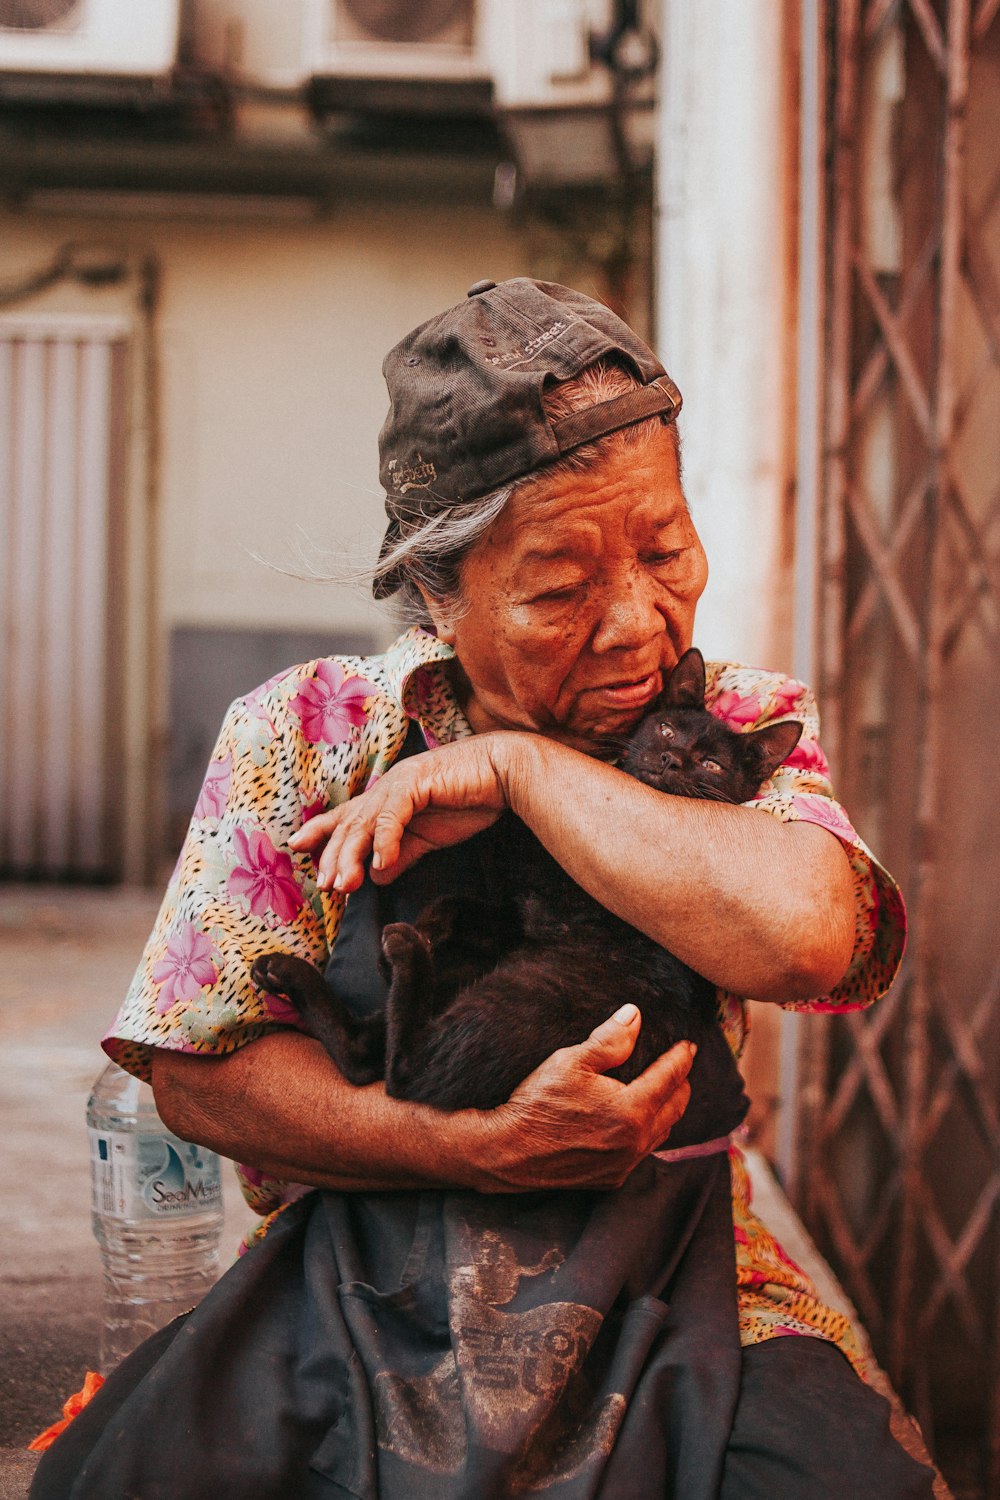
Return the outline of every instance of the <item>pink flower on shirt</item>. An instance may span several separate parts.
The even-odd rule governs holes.
[[[778,686],[771,701],[770,717],[778,718],[784,715],[801,715],[804,709],[803,700],[807,691],[803,685],[794,679],[786,678]]]
[[[756,723],[761,714],[761,701],[755,694],[743,696],[728,688],[720,693],[707,705],[715,715],[735,728],[740,728],[746,725]]]
[[[225,810],[230,786],[232,770],[232,757],[228,754],[222,758],[211,761],[193,814],[194,818],[221,817]]]
[[[257,829],[249,833],[237,828],[234,832],[234,841],[239,862],[229,876],[228,883],[229,892],[236,899],[246,898],[251,915],[263,918],[270,912],[275,914],[281,923],[290,923],[306,902],[297,882],[289,853],[277,850],[265,832]]]
[[[846,843],[852,845],[857,842],[857,834],[847,816],[837,803],[824,795],[812,793],[796,793],[791,800],[791,805],[800,820],[812,823],[825,828]]]
[[[813,772],[827,778],[829,777],[829,766],[825,755],[817,741],[801,739],[783,764],[788,768]]]
[[[328,809],[328,803],[326,798],[319,794],[300,794],[300,800],[302,804],[302,823],[304,824]]]
[[[289,709],[299,717],[305,738],[312,743],[338,744],[350,739],[354,728],[362,726],[365,719],[365,702],[377,693],[375,684],[360,676],[346,677],[336,660],[318,662],[313,676],[306,680],[297,694],[289,700]]]
[[[167,945],[165,957],[152,966],[151,973],[152,980],[161,986],[156,1002],[156,1013],[163,1015],[180,1001],[191,1003],[198,1000],[203,989],[216,983],[221,971],[221,957],[209,938],[189,922],[172,935]]]

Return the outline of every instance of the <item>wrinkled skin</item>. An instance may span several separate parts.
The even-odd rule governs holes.
[[[707,562],[684,499],[673,437],[663,428],[640,447],[613,450],[586,475],[564,474],[516,491],[485,539],[465,561],[460,579],[467,609],[454,623],[429,599],[439,637],[454,645],[461,665],[466,714],[476,731],[513,728],[534,730],[592,752],[596,736],[630,729],[660,690],[665,678],[692,641],[695,609],[707,579]]]

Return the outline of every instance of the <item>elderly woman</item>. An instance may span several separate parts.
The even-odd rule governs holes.
[[[379,924],[438,889],[483,886],[476,851],[501,813],[510,808],[582,888],[718,986],[720,1025],[738,1054],[748,999],[815,1011],[862,1007],[883,993],[900,959],[904,921],[900,897],[831,797],[813,703],[801,684],[744,666],[709,664],[707,706],[740,730],[790,716],[806,725],[799,747],[749,806],[666,797],[602,760],[602,746],[636,724],[691,641],[707,563],[680,485],[677,390],[651,351],[600,303],[562,287],[520,279],[474,286],[465,301],[409,334],[384,362],[392,405],[380,441],[389,524],[373,584],[378,598],[401,594],[416,624],[381,657],[314,660],[273,680],[231,707],[175,875],[131,991],[104,1046],[124,1066],[152,1079],[162,1117],[176,1132],[239,1160],[249,1200],[271,1219],[257,1242],[193,1314],[141,1346],[41,1464],[36,1495],[440,1496],[779,1497],[929,1497],[932,1477],[889,1437],[885,1405],[865,1384],[853,1335],[755,1219],[738,1150],[697,1161],[654,1159],[699,1083],[691,1046],[681,1043],[628,1085],[606,1075],[631,1054],[642,1023],[623,980],[604,1025],[551,1057],[497,1110],[444,1113],[347,1082],[287,1005],[251,986],[253,959],[277,948],[325,964],[338,991],[363,1010],[384,997],[373,956]]]

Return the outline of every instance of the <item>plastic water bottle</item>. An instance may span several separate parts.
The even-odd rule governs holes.
[[[99,1353],[100,1371],[106,1375],[138,1344],[176,1316],[192,1308],[218,1279],[223,1212],[219,1156],[205,1148],[184,1142],[167,1130],[157,1114],[152,1089],[112,1063],[100,1074],[89,1097],[86,1115],[90,1147],[93,1231],[101,1249],[104,1271],[104,1314]]]

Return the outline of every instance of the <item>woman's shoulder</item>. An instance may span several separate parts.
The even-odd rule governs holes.
[[[451,650],[422,629],[409,629],[381,653],[339,654],[315,658],[290,666],[236,699],[229,709],[229,719],[256,721],[269,727],[272,733],[304,739],[310,745],[332,747],[357,739],[357,731],[385,725],[395,731],[405,714],[405,697],[409,681],[420,668],[443,659]]]
[[[718,716],[737,727],[747,728],[785,718],[803,721],[807,734],[816,734],[818,727],[818,713],[814,694],[806,684],[781,672],[732,661],[706,661],[706,705]]]
[[[443,722],[454,708],[441,685],[430,681],[425,670],[445,661],[454,653],[426,631],[411,629],[381,653],[324,655],[289,667],[238,698],[229,706],[209,772],[209,779],[251,779],[253,800],[265,801],[309,789],[309,806],[331,797],[353,796],[371,777],[382,774],[399,754],[410,717],[425,717],[441,698],[437,717]],[[451,737],[438,725],[437,741]]]

